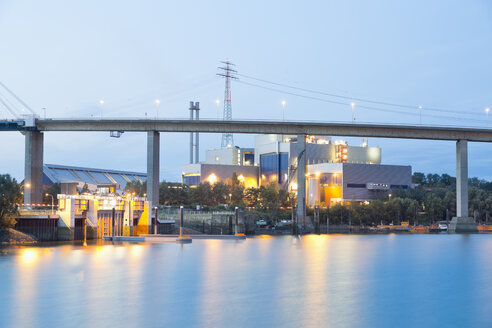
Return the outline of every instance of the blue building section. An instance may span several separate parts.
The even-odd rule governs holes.
[[[124,171],[100,169],[81,167],[69,166],[50,164],[45,164],[43,167],[43,185],[51,185],[57,183],[65,183],[69,182],[86,183],[89,185],[96,185],[110,183],[119,183],[119,188],[117,189],[123,190],[128,182],[138,181],[143,183],[147,178],[146,173],[128,171]]]
[[[274,153],[268,154],[260,155],[260,172],[262,179],[262,185],[264,181],[268,183],[272,182],[276,182],[281,184],[287,181],[288,167],[288,153]]]

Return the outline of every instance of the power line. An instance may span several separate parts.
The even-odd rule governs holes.
[[[323,95],[332,97],[337,98],[363,102],[381,105],[397,107],[411,109],[419,109],[419,106],[414,105],[402,104],[373,100],[362,98],[346,96],[337,94],[324,92],[311,89],[303,88],[281,83],[271,81],[250,76],[238,73],[239,76],[250,79],[270,84],[288,88],[305,92]],[[456,114],[467,115],[473,115],[482,116],[482,114],[470,112],[458,111],[451,110],[439,108],[430,107],[426,107],[422,106],[422,109],[428,111],[444,112]]]
[[[260,85],[248,82],[241,80],[237,80],[236,82],[247,85],[264,89],[276,92],[281,93],[312,100],[339,105],[347,106],[350,104],[344,102],[336,101],[323,98],[296,93],[283,90]],[[362,105],[358,105],[357,107],[370,110],[378,111],[383,112],[394,113],[415,116],[420,114],[416,112],[410,112],[401,110],[393,109],[387,109],[369,106]],[[436,115],[426,114],[422,114],[422,116],[442,119],[443,118],[454,120],[464,120],[478,122],[482,122],[482,120],[473,119],[469,118],[462,118]],[[462,115],[466,115],[466,113],[459,113]],[[350,99],[355,99],[353,98],[347,98]]]

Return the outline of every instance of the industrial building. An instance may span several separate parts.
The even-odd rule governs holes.
[[[147,179],[147,175],[144,173],[125,171],[100,169],[52,164],[43,164],[43,188],[56,183],[76,183],[77,189],[82,189],[85,184],[87,184],[89,191],[96,191],[98,185],[107,184],[116,184],[116,192],[122,192],[128,182],[139,182],[143,183]]]
[[[85,223],[87,230],[87,239],[100,238],[103,236],[111,236],[114,228],[114,234],[118,236],[124,236],[137,235],[141,233],[148,233],[151,223],[149,220],[150,215],[149,203],[145,197],[137,197],[131,194],[119,195],[116,190],[117,184],[105,184],[97,186],[96,193],[79,194],[75,192],[75,187],[76,183],[63,183],[63,189],[72,190],[74,193],[64,194],[58,194],[58,206],[57,215],[59,215],[58,230],[58,239],[63,240],[82,239],[80,235],[83,230],[82,228]],[[115,220],[113,225],[113,210]]]
[[[372,200],[386,194],[392,189],[408,189],[411,185],[411,166],[371,164],[347,163],[322,163],[308,165],[306,177],[307,183],[307,203],[309,206],[320,205],[325,206],[337,203],[358,202],[364,202]]]
[[[382,152],[380,147],[368,147],[368,139],[362,139],[361,146],[353,146],[342,140],[333,140],[329,137],[307,136],[305,150],[306,170],[307,206],[321,205],[325,206],[340,202],[344,203],[354,201],[361,202],[370,201],[395,188],[408,189],[411,185],[411,166],[381,165]],[[219,181],[228,182],[234,173],[248,187],[266,186],[271,183],[276,183],[281,187],[293,192],[297,192],[297,164],[300,153],[298,149],[297,136],[289,135],[259,135],[255,137],[254,148],[229,147],[207,151],[204,162],[184,165],[182,169],[182,183],[193,186],[206,181],[213,184]]]

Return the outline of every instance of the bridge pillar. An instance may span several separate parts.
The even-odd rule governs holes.
[[[468,216],[468,163],[467,140],[458,140],[456,144],[456,196],[457,216],[452,219],[448,229],[448,231],[452,233],[467,232],[477,232],[477,225],[474,219]]]
[[[303,225],[305,224],[306,208],[306,151],[306,134],[299,134],[297,137],[297,201],[297,223]]]
[[[159,203],[159,158],[160,136],[159,132],[155,131],[149,131],[147,138],[147,198],[149,202],[150,207],[157,206]],[[150,225],[150,219],[149,222]]]
[[[27,131],[25,134],[25,167],[24,190],[24,204],[37,204],[42,203],[43,197],[43,148],[44,134],[38,131]]]

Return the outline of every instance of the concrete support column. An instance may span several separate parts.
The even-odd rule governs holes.
[[[44,137],[43,133],[36,131],[27,131],[25,134],[25,164],[24,195],[24,204],[35,204],[42,203],[43,195],[42,184],[43,186],[43,159]]]
[[[468,163],[467,140],[458,140],[456,144],[456,192],[457,216],[452,219],[448,229],[448,231],[452,233],[459,232],[477,232],[477,225],[474,219],[468,216]]]
[[[468,165],[467,144],[467,140],[458,140],[456,146],[456,193],[457,217],[468,217]]]
[[[149,131],[147,138],[147,198],[150,204],[150,208],[159,204],[159,158],[160,136],[159,132],[155,131]],[[149,224],[151,222],[149,219]]]
[[[297,191],[297,213],[298,223],[303,224],[305,221],[306,205],[305,207],[306,199],[306,143],[306,138],[305,134],[299,134],[297,137]]]

